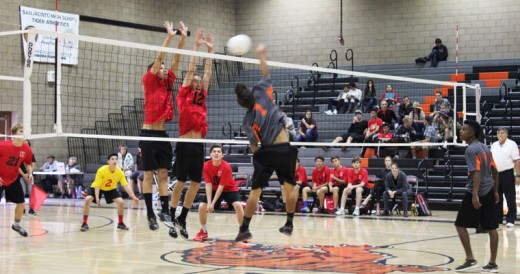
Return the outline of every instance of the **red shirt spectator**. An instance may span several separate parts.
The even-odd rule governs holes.
[[[328,184],[330,181],[330,176],[331,172],[329,168],[326,166],[322,166],[324,167],[320,170],[317,168],[314,169],[312,173],[312,182],[318,187]]]

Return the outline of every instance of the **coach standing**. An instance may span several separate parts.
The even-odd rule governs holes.
[[[516,207],[515,183],[520,183],[520,160],[518,147],[516,143],[508,138],[508,129],[504,127],[500,127],[497,132],[498,141],[494,142],[491,147],[491,152],[499,173],[499,193],[500,201],[497,205],[498,215],[497,221],[500,226],[503,221],[503,203],[504,195],[507,202],[508,212],[506,218],[506,227],[514,227],[517,212]],[[516,178],[514,174],[514,169],[516,169]]]

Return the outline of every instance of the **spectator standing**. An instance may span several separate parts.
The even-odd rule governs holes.
[[[362,106],[363,108],[363,112],[367,112],[371,110],[373,107],[377,107],[376,90],[375,85],[373,80],[368,80],[364,91]]]

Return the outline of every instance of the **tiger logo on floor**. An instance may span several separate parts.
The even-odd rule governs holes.
[[[182,262],[200,265],[239,267],[252,267],[270,269],[327,272],[370,273],[380,274],[398,271],[405,272],[423,272],[444,271],[448,269],[418,265],[396,265],[386,264],[388,259],[397,258],[393,255],[373,250],[380,248],[366,245],[361,246],[345,245],[332,246],[324,245],[316,245],[301,247],[277,245],[243,244],[225,240],[217,240],[209,245],[175,252],[181,254]]]

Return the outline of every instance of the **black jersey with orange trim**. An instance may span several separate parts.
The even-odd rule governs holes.
[[[272,94],[272,90],[273,90],[270,77],[269,76],[262,78],[262,79],[253,89],[255,101],[254,106],[247,111],[243,121],[243,127],[247,135],[250,144],[258,144],[259,142],[264,146],[272,145],[280,132],[285,126],[283,120],[283,115],[273,101]]]

